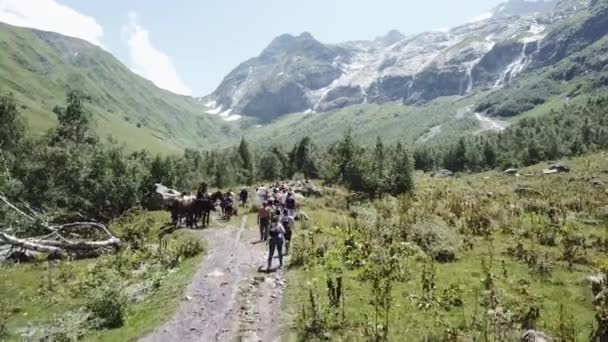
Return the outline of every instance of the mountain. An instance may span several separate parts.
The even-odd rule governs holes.
[[[134,148],[145,148],[156,151],[173,151],[189,147],[202,147],[236,134],[237,128],[218,118],[207,115],[204,106],[194,98],[178,95],[158,88],[151,82],[133,73],[109,53],[85,41],[50,32],[14,27],[0,22],[0,91],[4,93],[11,92],[21,106],[21,110],[34,132],[41,133],[56,124],[56,117],[52,110],[56,106],[64,105],[67,91],[71,89],[81,90],[91,98],[88,107],[95,119],[97,132],[103,136],[110,135]]]
[[[608,31],[608,20],[606,0],[564,0],[542,1],[511,0],[494,9],[490,18],[467,23],[449,30],[429,32],[408,36],[395,31],[371,41],[356,41],[333,45],[323,44],[307,32],[298,36],[284,35],[277,38],[258,56],[243,63],[228,74],[215,91],[204,99],[210,112],[253,117],[263,124],[267,124],[290,113],[328,112],[362,104],[399,104],[423,106],[443,97],[472,98],[481,93],[490,94],[495,97],[512,92],[514,87],[529,78],[551,83],[554,89],[530,103],[542,104],[552,95],[560,93],[558,81],[547,75],[548,70],[556,67],[571,55],[581,53],[603,39]],[[496,103],[483,107],[489,114],[520,114],[531,109],[524,105],[518,113],[509,113],[491,109]]]

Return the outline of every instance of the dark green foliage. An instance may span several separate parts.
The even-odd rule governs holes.
[[[394,148],[386,148],[379,137],[373,150],[367,149],[356,144],[350,131],[347,131],[342,140],[330,147],[328,154],[332,156],[330,170],[325,177],[328,182],[338,182],[343,184],[353,191],[363,193],[372,198],[387,194],[398,195],[412,192],[414,188],[413,171],[413,161],[409,152],[402,147],[400,143],[396,144]]]
[[[435,154],[427,147],[419,147],[414,151],[416,169],[426,170],[440,165],[452,171],[475,171],[500,167],[506,168],[515,166],[530,165],[543,161],[579,155],[608,147],[608,98],[598,98],[589,100],[581,105],[566,106],[558,111],[554,111],[542,116],[522,119],[502,133],[476,137],[462,138],[457,142],[449,145],[435,147]]]
[[[91,130],[91,114],[85,111],[84,104],[85,99],[84,95],[77,91],[72,91],[67,94],[67,106],[65,109],[55,107],[55,112],[57,116],[59,123],[55,133],[56,137],[55,136],[56,141],[68,141],[76,144],[93,143],[94,141],[94,136]]]
[[[90,311],[92,315],[91,319],[93,325],[96,329],[117,328],[123,325],[127,303],[119,288],[106,284],[103,289],[93,296],[86,304],[86,309]]]
[[[24,134],[24,125],[19,115],[14,99],[10,96],[4,96],[0,98],[0,151],[4,152],[12,151],[19,146],[19,144],[23,138]]]
[[[263,180],[271,180],[269,181],[275,180],[279,178],[282,172],[282,166],[281,162],[275,153],[270,152],[265,154],[260,161],[259,165],[258,174],[259,178]]]

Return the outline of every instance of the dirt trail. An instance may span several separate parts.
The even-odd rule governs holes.
[[[196,231],[208,244],[209,249],[207,258],[201,264],[185,294],[184,298],[177,311],[169,321],[139,341],[152,341],[279,341],[280,335],[279,316],[284,285],[282,270],[272,273],[259,272],[266,263],[267,251],[265,243],[258,243],[259,236],[256,229],[247,226],[246,217],[241,217],[240,227],[217,227]],[[273,265],[278,265],[278,260],[274,260]]]

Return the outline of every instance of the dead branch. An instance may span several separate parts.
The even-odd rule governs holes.
[[[48,234],[42,236],[25,238],[20,238],[5,231],[0,232],[0,244],[6,244],[24,249],[56,255],[63,255],[67,254],[76,255],[86,255],[97,254],[95,252],[107,249],[115,249],[119,247],[121,242],[120,239],[116,238],[105,225],[94,222],[76,222],[58,225],[53,225],[46,222],[37,216],[36,212],[28,206],[28,210],[33,214],[28,214],[13,204],[4,196],[0,194],[0,200],[8,207],[12,209],[21,216],[33,223],[37,223],[48,231]],[[77,232],[85,228],[93,228],[101,232],[106,236],[106,240],[92,241],[76,241],[65,238],[62,234]]]

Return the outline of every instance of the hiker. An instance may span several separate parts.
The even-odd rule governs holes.
[[[230,220],[230,219],[233,214],[233,205],[234,205],[232,196],[228,195],[224,200],[224,217],[226,220]]]
[[[284,208],[285,206],[287,195],[287,190],[283,188],[280,192],[279,195],[279,200],[281,208]]]
[[[267,270],[271,270],[272,260],[276,249],[279,259],[279,268],[283,267],[283,253],[282,255],[283,239],[286,232],[276,216],[272,218],[271,226],[269,234],[270,235],[269,242],[269,247],[268,266]]]
[[[245,206],[247,203],[248,196],[248,192],[246,188],[242,188],[240,193],[239,194],[240,201],[241,203],[241,207],[245,207]]]
[[[260,233],[260,241],[265,241],[268,239],[269,223],[270,225],[271,214],[267,203],[263,203],[263,206],[259,209],[258,216],[258,222]]]
[[[285,207],[288,211],[288,215],[295,218],[296,216],[296,202],[294,194],[290,191],[287,196],[286,200]]]
[[[280,221],[285,231],[285,251],[284,255],[288,255],[294,226],[295,225],[295,221],[293,217],[288,215],[288,210],[284,208],[283,213],[283,214]]]

